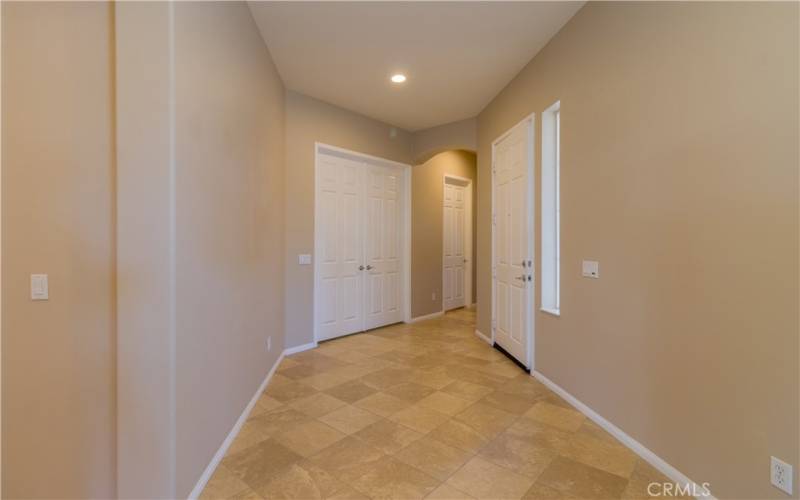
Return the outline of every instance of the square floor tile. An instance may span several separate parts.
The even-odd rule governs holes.
[[[380,417],[365,410],[350,405],[346,405],[319,418],[320,421],[346,434],[352,434],[379,420]]]
[[[365,474],[353,481],[353,487],[373,499],[395,499],[399,500],[420,499],[424,498],[436,489],[440,482],[434,478],[390,456],[385,456],[369,467]]]
[[[326,393],[338,399],[351,404],[377,392],[377,389],[367,385],[359,380],[353,380],[325,390]]]
[[[325,470],[309,461],[304,461],[294,464],[285,469],[271,480],[258,489],[258,493],[265,499],[291,499],[302,500],[338,498],[355,498],[359,497],[366,498]]]
[[[275,435],[274,439],[291,450],[305,457],[310,456],[338,441],[344,438],[345,434],[321,422],[314,420],[300,424],[284,432]]]
[[[454,418],[471,427],[487,438],[490,438],[500,433],[514,423],[518,417],[511,413],[480,403],[475,403],[456,415]]]
[[[457,470],[471,457],[472,453],[450,446],[427,436],[410,444],[394,454],[396,458],[443,481],[445,480]]]
[[[226,499],[235,495],[249,488],[247,484],[229,470],[226,466],[219,464],[206,485],[200,497],[202,499],[214,500],[221,499]]]
[[[389,419],[400,424],[410,428],[422,434],[428,433],[450,418],[448,416],[426,408],[417,405],[413,405],[390,416]]]
[[[535,481],[527,476],[521,475],[494,464],[480,457],[474,457],[447,480],[447,484],[476,498],[495,499],[519,499],[528,491]]]
[[[557,457],[540,476],[537,482],[550,487],[567,496],[581,498],[592,498],[599,499],[620,498],[627,484],[627,480],[616,475],[594,468],[564,457]]]
[[[384,390],[407,381],[412,372],[410,369],[404,368],[386,368],[371,373],[362,377],[361,380],[366,384],[378,390]]]
[[[602,440],[586,434],[576,433],[570,439],[567,445],[561,454],[566,457],[585,464],[625,478],[629,478],[636,464],[638,456],[629,449],[620,443],[606,440]]]
[[[538,402],[538,397],[520,394],[513,394],[497,390],[482,398],[479,402],[502,410],[517,415],[521,415],[528,411]]]
[[[292,401],[289,405],[294,409],[311,417],[318,417],[324,415],[345,405],[346,403],[334,397],[322,392],[319,392],[307,397]]]
[[[377,392],[354,403],[355,406],[369,411],[385,418],[390,416],[410,406],[411,403],[382,392]]]
[[[352,435],[361,440],[367,444],[388,454],[396,452],[414,441],[422,437],[422,434],[404,426],[388,420],[379,420]]]
[[[472,402],[441,391],[437,391],[424,398],[418,402],[418,405],[444,414],[452,416],[464,410],[464,409],[472,404]]]
[[[428,438],[435,439],[454,447],[471,453],[475,453],[487,443],[488,439],[480,434],[472,428],[452,418],[436,428],[427,435]]]
[[[256,490],[290,465],[302,460],[301,456],[271,438],[258,444],[224,458],[222,464],[249,486]]]
[[[508,433],[502,433],[481,449],[479,455],[489,461],[495,464],[535,479],[541,474],[557,455],[555,451],[549,448],[540,446],[531,442],[519,439]]]
[[[445,483],[444,483],[437,487],[431,494],[426,497],[426,500],[470,500],[474,498]]]
[[[495,390],[492,388],[464,381],[458,380],[441,389],[444,392],[463,399],[471,401],[477,401]]]
[[[276,375],[270,382],[265,392],[265,394],[283,403],[287,403],[294,400],[309,396],[318,391],[315,388],[293,380],[284,377],[280,377]]]
[[[581,413],[575,410],[565,408],[545,402],[539,402],[524,414],[525,417],[530,418],[538,422],[543,423],[564,431],[573,432],[577,431],[581,427],[586,417]]]
[[[336,478],[348,483],[360,477],[367,472],[369,467],[386,454],[356,438],[350,436],[323,450],[310,458],[311,462],[324,469]]]
[[[390,395],[409,402],[412,403],[416,402],[426,397],[436,390],[426,386],[409,382],[404,382],[385,389],[383,392]]]

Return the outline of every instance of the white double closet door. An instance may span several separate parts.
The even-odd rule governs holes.
[[[325,340],[403,321],[403,272],[402,251],[404,242],[403,219],[403,167],[357,160],[341,155],[319,152],[317,159],[316,200],[316,217],[315,322],[317,340]]]

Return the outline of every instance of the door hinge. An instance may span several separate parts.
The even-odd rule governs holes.
[[[492,224],[495,225],[496,225],[497,217],[496,213],[493,213],[492,216]]]

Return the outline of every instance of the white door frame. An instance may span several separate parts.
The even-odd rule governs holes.
[[[450,174],[444,174],[442,183],[443,203],[445,187],[448,179],[457,181],[466,184],[465,189],[466,194],[465,199],[465,229],[464,233],[465,245],[465,256],[468,265],[465,268],[465,282],[464,286],[465,300],[465,307],[472,307],[473,257],[472,253],[473,239],[472,231],[473,189],[473,180],[471,179]],[[442,311],[444,311],[444,262],[443,260],[442,271]],[[443,244],[443,259],[444,257],[444,209],[442,215],[442,224],[443,232],[442,236]]]
[[[320,253],[320,228],[317,222],[317,204],[316,193],[319,176],[319,154],[332,154],[345,157],[354,160],[379,165],[402,167],[403,174],[402,219],[403,243],[401,268],[402,282],[402,311],[403,321],[407,323],[411,322],[410,311],[411,298],[410,275],[411,247],[411,165],[398,162],[315,141],[314,216],[313,296],[312,301],[313,328],[314,342],[319,342],[317,327],[317,313],[318,281],[317,271],[319,267],[318,261]]]
[[[533,264],[533,270],[537,269],[536,262],[538,257],[535,251],[534,241],[535,233],[535,157],[534,153],[535,141],[535,113],[531,113],[499,136],[492,142],[491,159],[491,208],[492,212],[491,237],[492,292],[491,301],[491,344],[495,344],[496,312],[496,275],[495,266],[496,241],[495,172],[495,156],[496,146],[506,138],[515,129],[521,125],[527,125],[529,155],[528,170],[528,188],[530,204],[530,217],[528,224],[529,245]],[[528,322],[528,361],[527,366],[533,374],[535,367],[535,304],[536,298],[535,291],[538,284],[538,275],[533,273],[534,280],[530,290],[527,310]]]

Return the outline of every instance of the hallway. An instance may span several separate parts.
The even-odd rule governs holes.
[[[439,318],[413,324],[399,324],[327,342],[314,349],[285,358],[204,491],[203,498],[540,498],[647,498],[647,484],[669,480],[526,373],[474,335],[475,311],[460,309]]]

